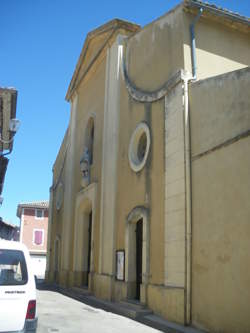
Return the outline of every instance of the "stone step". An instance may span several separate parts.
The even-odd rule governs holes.
[[[129,317],[133,319],[137,319],[153,313],[152,310],[149,309],[145,307],[146,306],[142,304],[129,301],[123,301],[119,302],[115,302],[115,307],[117,312],[119,312],[119,314]]]
[[[146,305],[142,303],[141,304],[138,300],[130,299],[126,299],[122,300],[118,303],[125,304],[123,305],[134,307],[136,309],[145,309],[146,307]]]
[[[206,332],[192,327],[190,326],[183,326],[179,324],[172,322],[168,321],[165,319],[159,316],[152,314],[141,318],[143,319],[139,321],[142,322],[142,323],[155,328],[166,333],[206,333]]]
[[[152,311],[145,307],[145,305],[133,300],[125,300],[118,302],[109,302],[102,300],[98,299],[90,293],[87,288],[72,287],[72,288],[65,290],[64,293],[66,295],[74,298],[80,301],[82,301],[89,305],[94,306],[99,303],[104,310],[108,311],[112,311],[116,313],[133,319],[137,319],[153,313]]]
[[[88,288],[84,286],[82,287],[71,287],[69,290],[70,292],[79,296],[90,296],[91,294],[91,293],[88,289]]]

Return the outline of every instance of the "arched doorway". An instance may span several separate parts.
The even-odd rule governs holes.
[[[94,249],[93,242],[94,218],[95,218],[95,201],[96,185],[97,184],[93,183],[78,193],[76,203],[75,223],[74,230],[74,250],[73,259],[74,281],[74,285],[78,287],[87,287],[91,290],[91,282],[92,276],[94,269],[93,264],[94,258],[93,247]]]
[[[92,239],[92,206],[90,211],[83,212],[82,221],[83,225],[82,226],[82,240],[80,249],[81,253],[80,257],[82,258],[81,261],[81,265],[82,277],[81,286],[88,286],[89,284],[89,275],[91,271],[91,257],[92,245],[91,247]]]
[[[54,279],[55,283],[59,283],[59,279],[60,263],[60,240],[58,236],[57,236],[54,243]]]
[[[88,278],[90,272],[91,256],[91,246],[92,224],[92,206],[91,201],[86,199],[79,208],[78,213],[76,217],[75,242],[74,257],[75,265],[75,283],[78,287],[87,286],[89,285]]]
[[[142,283],[142,274],[143,246],[143,220],[142,218],[136,222],[136,258],[135,262],[136,266],[136,288],[135,299],[140,300],[140,287]]]
[[[88,276],[90,272],[91,258],[91,247],[92,231],[92,209],[90,213],[89,212],[88,225],[88,231],[87,242],[88,246],[87,253],[87,274]],[[88,278],[87,280],[87,287],[88,285]]]
[[[135,299],[143,303],[147,303],[147,288],[149,272],[149,227],[148,210],[144,207],[138,206],[133,209],[129,214],[127,218],[126,224],[125,245],[125,280],[127,283],[128,288],[127,291],[127,297],[131,299]]]

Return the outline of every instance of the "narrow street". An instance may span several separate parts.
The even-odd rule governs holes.
[[[38,333],[57,332],[83,333],[88,332],[99,333],[127,333],[131,332],[136,333],[156,333],[161,331],[154,329],[132,320],[115,314],[91,307],[80,302],[65,296],[57,292],[44,290],[37,290]]]

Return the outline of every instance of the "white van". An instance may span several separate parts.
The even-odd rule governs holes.
[[[31,260],[27,248],[20,242],[0,240],[0,332],[36,332],[37,325],[36,308],[36,289],[34,276],[31,267]]]

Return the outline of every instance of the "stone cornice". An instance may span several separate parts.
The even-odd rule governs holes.
[[[210,4],[195,0],[184,0],[184,10],[192,14],[197,15],[198,10],[201,8],[203,9],[202,17],[212,21],[215,21],[228,27],[234,29],[250,34],[250,18],[240,15],[239,14]]]
[[[114,42],[116,33],[119,30],[125,30],[128,34],[132,34],[136,32],[140,29],[140,26],[135,24],[118,19],[115,19],[111,21],[88,33],[78,61],[72,78],[65,98],[68,102],[70,100],[73,93],[83,79],[103,52],[109,46]],[[91,61],[82,75],[79,77],[80,70],[88,52],[90,42],[94,39],[101,35],[106,34],[104,33],[109,33],[108,36],[102,44],[95,57]]]

